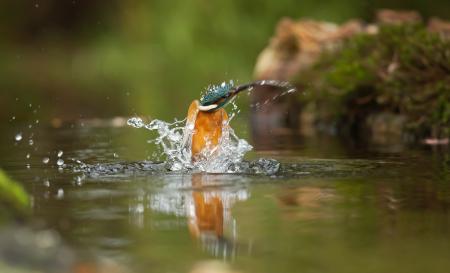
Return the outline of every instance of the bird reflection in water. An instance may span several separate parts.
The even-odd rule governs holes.
[[[160,190],[148,196],[148,207],[154,211],[187,218],[187,225],[190,235],[201,243],[202,248],[216,257],[233,260],[236,254],[237,232],[237,225],[236,221],[231,214],[231,208],[236,202],[247,200],[250,195],[248,191],[243,184],[227,183],[227,180],[234,178],[224,175],[215,175],[198,173],[183,177],[189,177],[189,180],[179,177],[170,181],[166,181],[165,186]],[[142,203],[131,205],[134,207],[143,207]],[[140,216],[137,215],[136,223],[142,223],[143,221],[138,220]],[[179,226],[178,220],[176,225]]]
[[[220,256],[224,258],[228,256],[234,257],[235,253],[236,227],[236,221],[231,215],[230,211],[233,204],[238,200],[247,199],[247,193],[240,191],[235,192],[214,188],[213,182],[208,179],[208,175],[198,174],[192,175],[192,185],[193,189],[192,193],[193,211],[190,211],[188,217],[188,224],[189,230],[192,236],[199,239],[204,249],[216,256]],[[225,236],[224,231],[225,227],[232,233]],[[213,188],[208,189],[211,185]]]

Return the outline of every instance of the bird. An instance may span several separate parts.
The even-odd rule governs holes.
[[[228,83],[224,82],[219,85],[214,85],[207,88],[203,96],[199,100],[195,100],[189,105],[186,121],[185,133],[183,141],[186,146],[191,148],[191,158],[193,162],[204,159],[209,154],[214,153],[224,133],[224,131],[229,125],[229,118],[227,113],[224,108],[229,103],[241,92],[247,90],[251,90],[256,86],[269,86],[281,88],[288,88],[288,92],[295,89],[287,82],[281,82],[273,80],[261,80],[235,86],[232,80]]]

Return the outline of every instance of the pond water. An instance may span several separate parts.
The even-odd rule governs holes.
[[[11,264],[34,269],[38,272],[61,272],[75,268],[80,272],[101,272],[86,271],[90,264],[100,264],[113,269],[103,272],[191,272],[197,263],[214,260],[224,261],[239,272],[448,272],[450,265],[450,185],[449,154],[447,148],[393,146],[389,147],[375,147],[329,137],[303,137],[290,134],[274,136],[270,145],[248,153],[245,173],[211,174],[167,171],[163,164],[152,163],[156,149],[146,142],[152,138],[151,133],[127,126],[124,119],[109,120],[90,120],[57,124],[56,129],[41,122],[39,126],[11,124],[2,130],[0,149],[0,167],[16,180],[22,183],[32,199],[32,213],[20,228],[37,235],[43,230],[52,231],[60,240],[60,249],[71,253],[69,265],[52,265],[52,257],[45,263],[30,262],[29,253],[18,252],[22,259],[10,259]],[[239,136],[252,142],[246,121],[242,118],[233,124]],[[3,223],[3,234],[21,234],[15,223]],[[218,266],[212,265],[208,272],[220,272]],[[22,139],[14,139],[21,132]]]

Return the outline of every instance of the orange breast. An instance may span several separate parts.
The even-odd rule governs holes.
[[[195,122],[193,135],[192,136],[192,156],[194,160],[203,149],[208,147],[213,148],[217,146],[222,135],[223,122],[228,120],[228,117],[224,109],[220,109],[216,111],[212,112],[199,111],[197,107],[198,105],[198,101],[194,101],[189,108],[188,115],[188,122]]]
[[[218,238],[223,236],[224,215],[224,211],[223,202],[220,195],[208,197],[202,189],[204,185],[202,180],[206,177],[198,173],[192,175],[192,186],[197,189],[193,191],[192,195],[193,197],[195,209],[195,217],[192,217],[189,222],[189,229],[192,235],[199,237],[203,233],[213,232]]]

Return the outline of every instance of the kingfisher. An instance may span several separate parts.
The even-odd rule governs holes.
[[[207,88],[205,93],[199,100],[195,100],[190,104],[187,115],[186,124],[186,128],[191,128],[192,134],[190,138],[185,132],[185,142],[191,139],[191,153],[193,161],[201,160],[201,154],[206,149],[214,150],[218,145],[224,130],[228,126],[228,116],[224,108],[229,103],[241,92],[247,90],[251,90],[257,86],[269,86],[279,88],[288,89],[288,93],[296,90],[287,82],[283,82],[272,80],[262,80],[235,86],[232,80],[228,83],[224,82],[219,85],[214,85]]]

